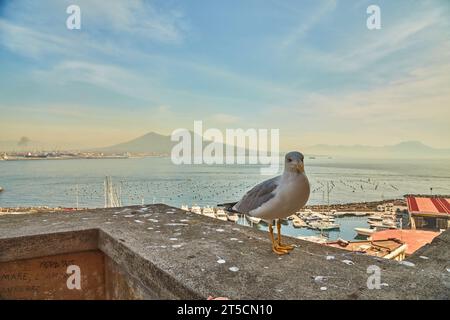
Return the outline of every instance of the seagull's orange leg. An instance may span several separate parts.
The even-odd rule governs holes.
[[[294,249],[294,246],[290,245],[285,245],[281,243],[281,223],[279,219],[277,221],[277,233],[278,235],[277,240],[278,248],[281,249],[285,250],[290,251]]]
[[[285,249],[280,248],[277,243],[274,237],[273,229],[272,224],[269,224],[269,232],[272,243],[272,248],[273,252],[279,255],[283,255],[289,253],[289,251]]]

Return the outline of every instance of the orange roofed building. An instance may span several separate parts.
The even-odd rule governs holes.
[[[411,229],[431,230],[434,231],[446,230],[450,228],[450,196],[434,196],[412,195],[406,195],[405,197],[407,202],[411,225]]]

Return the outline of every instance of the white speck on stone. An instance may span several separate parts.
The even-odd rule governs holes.
[[[390,285],[387,283],[381,283],[381,286],[387,287]]]
[[[233,272],[238,272],[239,270],[239,268],[234,266],[232,267],[230,267],[229,270]]]
[[[449,272],[450,274],[450,268],[446,268],[447,272]]]
[[[175,238],[171,238],[168,240],[173,241],[177,241],[179,239]]]
[[[269,267],[265,266],[264,265],[264,269],[269,269]]]
[[[224,264],[226,261],[224,259],[220,259],[216,261],[218,262],[216,263],[220,264]]]
[[[183,246],[180,244],[175,244],[177,245],[172,245],[172,248],[180,248]]]
[[[237,228],[232,228],[233,231],[239,231],[241,229]]]
[[[189,219],[180,219],[182,220],[178,220],[181,222],[189,222]]]
[[[126,215],[123,217],[129,218],[135,216],[133,215]]]
[[[182,223],[168,223],[164,225],[168,226],[188,226],[188,224]]]
[[[327,255],[326,258],[326,260],[334,260],[335,258],[335,256],[331,255]]]
[[[354,262],[350,260],[342,260],[342,262],[348,265],[354,265]]]
[[[146,228],[149,230],[153,230],[155,228],[151,227]]]
[[[159,222],[158,220],[154,219],[147,219],[148,221],[156,223]]]
[[[222,229],[216,229],[216,232],[223,232],[226,230]]]
[[[321,282],[327,279],[323,276],[315,276],[314,279],[314,281],[319,282]]]
[[[237,241],[239,239],[235,238],[230,238],[230,241]]]
[[[407,261],[403,261],[399,262],[400,264],[410,267],[414,267],[415,265],[414,263]]]
[[[322,291],[326,291],[327,289],[327,287],[320,287],[321,292]]]
[[[241,240],[239,240],[238,243],[243,243],[243,241]]]
[[[143,221],[139,220],[133,220],[137,223],[141,223],[139,224],[145,223]]]
[[[421,259],[428,260],[429,258],[425,256],[419,256]]]

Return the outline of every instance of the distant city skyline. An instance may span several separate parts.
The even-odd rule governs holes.
[[[16,1],[0,1],[0,141],[19,141],[22,137],[59,147],[82,148],[107,146],[130,140],[150,132],[168,135],[177,128],[192,129],[193,120],[203,120],[206,127],[224,128],[280,128],[280,148],[285,151],[319,144],[384,146],[414,140],[436,148],[450,148],[450,3],[444,0],[412,1],[341,1],[337,0],[305,1],[201,1],[79,0],[74,2],[81,7],[81,30],[68,30],[66,9],[73,1]],[[382,30],[368,30],[366,7],[375,3],[381,8]]]

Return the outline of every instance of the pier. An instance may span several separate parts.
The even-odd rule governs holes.
[[[285,238],[297,246],[290,255],[279,258],[271,252],[267,233],[229,222],[213,219],[164,205],[149,205],[132,207],[100,209],[59,213],[45,212],[28,215],[4,215],[0,217],[0,298],[89,299],[205,299],[209,296],[220,296],[235,299],[447,299],[450,295],[450,276],[448,262],[450,258],[450,231],[443,233],[413,255],[404,263],[354,253],[292,238]],[[66,285],[68,264],[80,266],[83,290],[69,290]],[[367,289],[367,268],[374,265],[381,268],[382,283],[388,284],[377,290]]]

